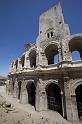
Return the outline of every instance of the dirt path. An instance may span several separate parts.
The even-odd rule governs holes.
[[[29,105],[26,105],[20,104],[18,100],[14,98],[7,96],[5,92],[4,91],[4,90],[1,92],[2,89],[5,89],[3,88],[1,89],[0,87],[0,124],[72,124],[64,119],[63,118],[61,115],[56,112],[50,111],[41,112],[37,112],[33,109],[35,108]],[[6,107],[6,105],[11,105],[11,107]]]

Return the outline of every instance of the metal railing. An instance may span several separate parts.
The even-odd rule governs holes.
[[[52,97],[48,96],[47,98],[48,104],[48,108],[52,110],[59,112],[58,113],[62,114],[62,107],[60,102],[57,102],[55,97]]]

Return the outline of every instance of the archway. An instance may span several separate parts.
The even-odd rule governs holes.
[[[20,98],[21,86],[22,82],[20,82],[22,81],[18,82],[18,99],[20,99]]]
[[[35,107],[35,88],[36,90],[35,86],[33,82],[29,82],[26,87],[27,88],[28,98],[28,103]]]
[[[61,91],[59,87],[60,86],[55,85],[57,84],[51,83],[53,84],[48,85],[46,89],[47,97],[48,109],[56,111],[62,115],[62,102],[61,95]]]
[[[21,62],[23,68],[24,66],[25,58],[25,54],[21,57]]]
[[[16,66],[16,70],[18,66],[18,60],[16,60],[15,64]]]
[[[76,99],[78,112],[78,116],[79,118],[82,117],[82,84],[78,86],[75,91],[76,95]]]
[[[72,38],[69,42],[69,46],[70,54],[72,61],[81,60],[82,60],[82,37],[79,36],[77,37]]]
[[[79,51],[76,50],[72,52],[72,60],[74,61],[81,60]]]
[[[33,50],[29,53],[30,65],[32,67],[36,67],[36,52],[37,51]]]
[[[52,44],[51,44],[48,46],[47,47],[45,50],[45,54],[47,58],[48,62],[48,65],[53,64],[57,64],[59,60],[58,57],[58,47],[56,45]]]

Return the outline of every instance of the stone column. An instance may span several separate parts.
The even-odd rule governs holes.
[[[69,42],[70,36],[68,35],[64,38],[66,39],[63,39],[62,43],[61,41],[62,51],[62,57],[63,61],[71,61],[70,54],[69,45],[68,40]]]
[[[70,93],[70,88],[68,83],[69,79],[69,77],[64,77],[64,89],[65,95],[66,105],[67,119],[68,120],[73,122],[73,114],[72,105],[72,101]]]
[[[70,97],[72,98],[72,102],[73,114],[73,123],[76,124],[77,124],[79,120],[78,117],[78,112],[76,99],[76,95],[74,94]]]
[[[61,79],[62,83],[62,89],[61,93],[62,103],[62,114],[65,119],[67,119],[66,104],[65,92],[64,87],[64,81],[65,80]]]
[[[8,79],[6,82],[6,92],[8,96],[10,92],[10,81]]]
[[[12,72],[12,62],[9,66],[9,72]]]
[[[42,57],[42,63],[43,61],[42,65],[48,65],[48,61],[44,52],[41,53]]]
[[[47,110],[47,100],[45,88],[44,88],[42,83],[43,83],[41,79],[39,79],[37,83],[36,92],[36,110],[38,111],[42,111]]]
[[[16,70],[16,64],[14,60],[13,67],[13,71],[15,74]]]
[[[17,79],[15,80],[14,89],[13,96],[14,98],[18,98],[17,94],[18,90],[17,92],[18,88],[18,84]]]
[[[38,65],[44,65],[42,66],[48,65],[48,62],[44,51],[40,48],[38,48],[38,56],[37,60],[38,58],[37,62],[38,60]]]
[[[70,59],[71,62],[72,60],[72,53],[73,52],[69,51]]]
[[[26,88],[26,84],[25,81],[23,81],[21,87],[20,99],[20,103],[25,104],[29,103],[28,102],[28,93]]]
[[[12,78],[10,78],[9,81],[9,87],[10,91],[9,89],[9,95],[13,95],[13,87]]]
[[[39,62],[39,54],[37,50],[36,52],[36,68],[38,66]]]
[[[22,70],[22,67],[21,60],[22,59],[18,58],[18,65],[17,70],[20,70],[18,71]]]
[[[62,47],[60,45],[58,48],[58,54],[59,62],[62,62],[62,49],[61,51]]]
[[[29,56],[26,52],[25,56],[24,67],[25,68],[30,68],[30,63]]]
[[[29,69],[30,67],[30,60],[28,55],[26,53],[25,57],[24,68],[25,68]]]
[[[65,101],[63,92],[61,92],[62,104],[62,114],[65,119],[67,119],[66,110]]]

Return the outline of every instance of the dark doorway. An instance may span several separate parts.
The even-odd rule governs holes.
[[[34,83],[29,83],[31,84],[27,84],[26,89],[27,87],[28,97],[28,103],[34,106],[35,108],[35,87]]]
[[[56,111],[62,115],[62,105],[61,92],[60,88],[55,84],[54,85],[53,83],[49,85],[46,90],[47,94],[48,110],[49,109]]]
[[[29,54],[30,66],[35,68],[36,66],[36,51],[34,50],[32,50]]]
[[[18,99],[20,99],[20,95],[21,89],[21,82],[18,82]]]
[[[75,94],[76,92],[76,99],[77,103],[78,115],[79,118],[82,117],[82,85],[79,85],[76,89]]]

